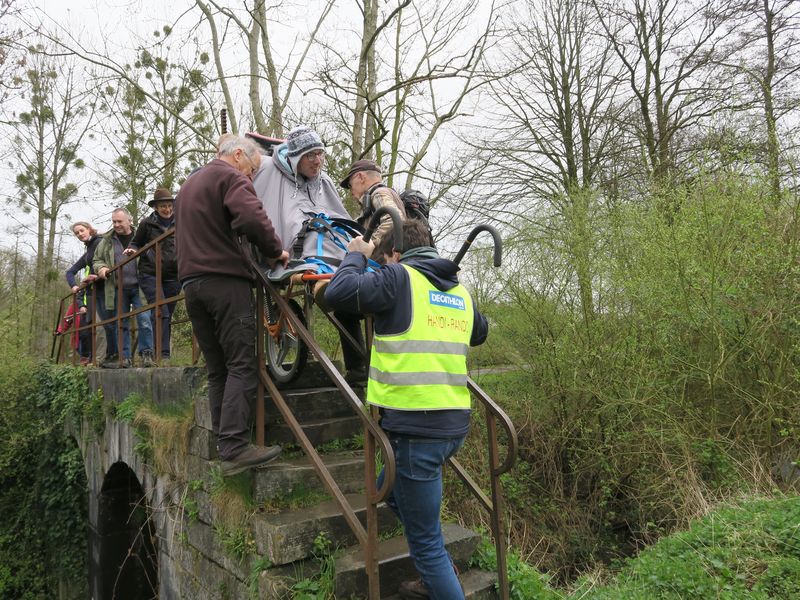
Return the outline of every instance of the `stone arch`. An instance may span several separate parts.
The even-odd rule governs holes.
[[[96,584],[97,600],[149,600],[158,597],[157,540],[155,527],[152,521],[143,488],[134,472],[123,462],[116,462],[111,466],[104,479],[98,499],[98,508],[92,559],[90,568],[96,571],[89,577]]]

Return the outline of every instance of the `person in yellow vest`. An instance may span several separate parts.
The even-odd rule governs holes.
[[[374,315],[374,339],[371,351],[366,402],[380,407],[381,426],[391,441],[396,461],[396,481],[388,503],[403,523],[410,554],[422,580],[402,582],[399,591],[401,598],[464,599],[464,594],[443,540],[440,517],[443,463],[461,447],[469,429],[471,400],[467,387],[467,348],[485,342],[489,325],[457,278],[459,268],[454,262],[440,257],[434,247],[429,230],[422,221],[411,219],[403,222],[404,250],[402,254],[393,249],[393,234],[386,235],[375,252],[385,255],[386,263],[379,271],[366,272],[367,258],[373,254],[374,246],[359,236],[350,241],[349,251],[326,290],[325,299],[334,309]]]

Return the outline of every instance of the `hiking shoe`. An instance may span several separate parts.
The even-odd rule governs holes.
[[[282,450],[279,445],[265,447],[261,446],[256,446],[251,444],[244,450],[231,460],[222,461],[221,466],[221,470],[223,477],[233,476],[250,468],[262,466],[270,462],[279,456]]]
[[[116,355],[111,355],[106,357],[100,364],[101,368],[111,369],[115,369],[120,368],[118,355],[114,354]]]
[[[92,361],[92,359],[88,357],[81,357],[80,361],[80,365],[82,366],[86,366],[91,365]]]
[[[413,581],[402,581],[399,587],[399,594],[401,598],[405,600],[412,599],[426,599],[430,598],[428,591],[421,578]]]
[[[367,375],[366,367],[361,366],[348,370],[345,376],[345,381],[352,387],[366,387],[368,378]]]
[[[141,355],[142,366],[146,368],[155,367],[155,362],[153,358],[153,355],[151,351],[143,351]]]
[[[421,578],[411,581],[402,581],[398,590],[400,597],[404,600],[420,600],[430,598],[427,588]],[[459,577],[459,572],[456,566],[453,563],[453,569],[457,577]],[[461,587],[462,593],[466,596],[465,590],[459,578],[459,584]]]
[[[124,358],[122,362],[122,368],[131,368],[132,366],[132,362],[131,358]]]

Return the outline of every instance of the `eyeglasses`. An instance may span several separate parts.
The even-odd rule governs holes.
[[[311,151],[303,155],[302,159],[307,159],[310,161],[319,159],[320,161],[325,159],[325,150],[317,150],[315,151]]]
[[[242,152],[241,156],[245,158],[249,165],[249,172],[245,173],[246,176],[252,180],[254,176],[256,170],[256,166],[250,157],[246,153]]]

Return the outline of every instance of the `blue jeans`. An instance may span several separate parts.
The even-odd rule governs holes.
[[[403,524],[410,554],[431,598],[435,600],[456,600],[465,598],[444,544],[440,518],[442,494],[442,466],[447,458],[455,454],[463,444],[465,437],[448,439],[404,436],[387,432],[395,455],[396,475],[394,487],[386,502]],[[382,485],[383,475],[382,471],[378,478],[378,486]]]
[[[161,306],[161,358],[170,358],[171,322],[171,318],[177,304],[173,302]],[[149,304],[156,302],[156,280],[155,275],[139,274],[139,284]],[[173,280],[162,281],[161,288],[162,293],[159,299],[172,297],[180,293],[181,289],[180,282]],[[154,336],[156,331],[155,308],[149,312],[151,323],[151,328]]]
[[[153,343],[153,338],[150,319],[148,312],[143,312],[136,315],[138,331],[138,346],[140,355],[145,352],[152,353]],[[141,300],[138,286],[122,288],[122,311],[126,312],[143,306]],[[123,336],[122,345],[123,358],[131,359],[130,318],[124,318],[122,326],[122,332]],[[98,302],[98,307],[101,311],[102,319],[112,318],[116,313],[117,303],[114,308],[106,307],[104,299]],[[106,327],[107,341],[109,337],[109,329],[113,329],[113,347],[107,343],[107,347],[114,350],[107,350],[107,354],[114,354],[118,351],[115,322]]]

